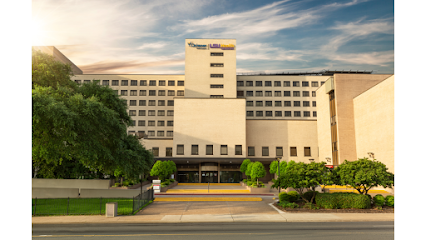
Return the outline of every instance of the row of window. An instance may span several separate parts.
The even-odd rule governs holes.
[[[153,137],[157,136],[158,137],[164,137],[165,132],[166,134],[166,136],[169,137],[173,137],[173,131],[157,131],[157,135],[156,136],[155,131],[147,131],[147,134],[145,134],[145,131],[136,131],[138,132],[132,131],[128,131],[128,134],[131,135],[135,135],[141,137],[147,137],[145,136]]]
[[[138,107],[139,106],[147,106],[147,101],[148,101],[148,106],[166,106],[166,100],[134,100],[129,100],[129,106],[137,106],[137,101],[139,101]],[[167,100],[167,106],[174,106],[174,100]],[[127,103],[127,100],[123,99],[124,100],[122,101]]]
[[[146,116],[146,110],[138,110],[138,117],[139,116]],[[148,116],[156,116],[156,110],[148,110]],[[157,110],[157,116],[165,116],[165,110]],[[136,112],[137,110],[129,110],[129,116],[136,116]],[[174,116],[174,110],[167,110],[167,116]]]
[[[272,107],[274,102],[274,106],[276,107],[280,107],[282,106],[287,107],[291,107],[291,101],[251,101],[246,101],[246,106],[252,106],[261,107],[265,106],[268,107]],[[302,101],[303,108],[304,107],[310,107],[310,101]],[[293,106],[296,107],[300,107],[301,105],[301,101],[293,101]],[[316,101],[312,101],[312,107],[316,107]],[[282,105],[282,102],[284,102],[284,105]],[[264,102],[266,103],[264,104],[263,102]],[[254,104],[255,102],[255,106]]]
[[[221,155],[228,155],[228,145],[220,145],[219,151]],[[191,145],[191,155],[199,155],[199,145]],[[205,155],[213,155],[214,150],[212,145],[206,145],[205,150]],[[184,145],[177,145],[176,155],[184,155]],[[275,156],[279,157],[283,157],[283,147],[276,147]],[[250,156],[255,156],[255,147],[249,145],[247,155]],[[235,155],[242,155],[242,145],[235,145]],[[311,147],[304,147],[304,157],[311,157]],[[270,156],[269,151],[269,147],[262,147],[262,156]],[[290,147],[290,156],[297,156],[297,147]],[[159,147],[153,147],[152,150],[154,156],[157,157],[159,156]],[[173,152],[171,147],[166,147],[166,156],[172,156],[172,152]]]
[[[131,91],[125,90],[121,90],[120,93],[121,96],[128,96],[128,93],[130,93],[130,96],[138,96],[138,90],[129,90]],[[157,90],[149,90],[148,92],[148,96],[157,96]],[[147,90],[139,90],[139,96],[147,96]],[[158,96],[166,96],[166,90],[158,90]],[[175,90],[167,90],[167,95],[170,96],[175,96]],[[177,96],[184,96],[184,90],[177,90]],[[114,90],[115,93],[118,94],[118,90]]]
[[[273,117],[273,111],[248,111],[246,113],[247,118],[248,117],[254,117],[254,113],[256,113],[256,117],[262,117],[264,116],[269,117]],[[284,111],[284,117],[292,117],[292,111]],[[275,117],[282,117],[283,111],[274,111],[275,113]],[[293,111],[294,117],[301,117],[301,113],[302,111]],[[311,117],[310,111],[303,111],[303,118],[304,117]],[[312,117],[317,117],[317,112],[315,111],[312,112]]]
[[[166,121],[167,122],[167,126],[173,127],[173,120],[169,121],[159,120],[157,122],[157,126],[165,126]],[[146,120],[138,120],[137,122],[137,126],[146,126],[146,121]],[[156,121],[154,120],[148,120],[148,124],[147,126],[156,126]],[[132,120],[132,126],[136,126],[136,120]]]
[[[111,81],[111,86],[119,86],[119,81],[121,81],[121,86],[129,86],[129,80],[106,80],[102,80],[102,85],[109,86]],[[147,86],[148,81],[146,80],[139,80],[139,86]],[[157,80],[149,80],[149,84],[148,86],[157,86]],[[130,86],[138,86],[138,80],[130,80]],[[158,80],[158,86],[166,86],[166,80]],[[175,80],[168,80],[167,82],[168,86],[175,86]],[[184,81],[177,81],[177,86],[184,86]],[[90,80],[84,80],[84,83],[89,83],[92,81]],[[75,80],[76,83],[81,84],[81,80]],[[94,80],[94,82],[100,82],[100,80]]]
[[[253,86],[260,87],[264,86],[267,87],[272,87],[272,81],[245,81],[245,85],[244,85],[244,81],[237,81],[237,86],[243,86],[249,87]],[[318,81],[312,81],[310,85],[310,82],[308,81],[302,81],[302,85],[300,85],[300,81],[292,81],[292,86],[295,87],[300,87],[300,86],[304,87],[308,87],[311,85],[311,87],[318,87]],[[291,87],[291,82],[289,81],[273,81],[274,83],[274,87],[282,87],[280,86],[287,87]],[[321,85],[322,85],[326,82],[324,82],[322,80]],[[253,82],[255,82],[255,85],[253,85]],[[280,84],[283,83],[282,85]]]
[[[273,97],[271,96],[277,97],[282,97],[280,96],[288,97],[292,97],[290,96],[296,97],[300,97],[300,91],[293,91],[293,93],[291,96],[291,91],[274,91],[274,96],[273,93],[272,95],[273,91],[255,91],[255,96],[258,97],[264,97],[262,96],[269,97]],[[250,97],[254,96],[254,91],[246,91],[246,97]],[[310,97],[310,92],[308,91],[302,91],[302,96],[305,97]],[[237,91],[237,97],[244,97],[244,91]],[[316,91],[311,91],[311,93],[312,97],[316,97]],[[283,92],[283,96],[282,94]]]

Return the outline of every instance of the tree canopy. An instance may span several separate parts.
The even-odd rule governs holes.
[[[251,171],[251,175],[250,175],[252,179],[256,179],[257,183],[259,186],[258,179],[264,177],[266,175],[266,171],[262,163],[257,161],[256,162],[252,164]]]
[[[166,179],[170,177],[170,175],[177,171],[177,170],[176,166],[174,162],[169,160],[167,161],[163,161],[160,160],[156,161],[150,172],[150,175],[153,176],[158,176],[161,181],[165,181]]]

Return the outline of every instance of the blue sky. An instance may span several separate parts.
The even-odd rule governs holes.
[[[92,73],[127,74],[132,73],[151,74],[184,74],[185,38],[235,38],[237,42],[237,73],[260,72],[264,73],[332,70],[372,70],[376,73],[394,73],[394,5],[392,0],[349,0],[253,1],[235,0],[231,1],[217,0],[177,1],[173,0],[149,1],[67,0],[48,0],[40,1],[32,0],[32,20],[38,30],[33,37],[33,45],[54,45],[67,56],[87,74]]]

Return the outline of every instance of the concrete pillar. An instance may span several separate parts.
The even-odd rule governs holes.
[[[201,163],[199,163],[199,183],[201,183]]]
[[[220,163],[218,163],[218,183],[220,183]]]

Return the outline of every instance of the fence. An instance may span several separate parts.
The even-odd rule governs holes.
[[[32,199],[32,216],[41,215],[101,215],[105,214],[106,203],[111,202],[117,202],[118,204],[117,214],[122,215],[128,215],[136,212],[144,205],[153,199],[153,189],[146,190],[137,196],[132,198],[68,198],[44,198],[40,199],[38,198]]]

